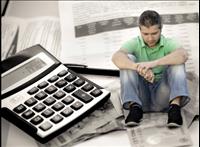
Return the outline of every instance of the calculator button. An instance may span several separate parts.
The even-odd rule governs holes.
[[[44,119],[41,117],[39,116],[34,117],[33,120],[32,118],[30,122],[34,124],[35,125],[37,125],[41,123]]]
[[[26,110],[26,107],[23,105],[21,104],[19,105],[12,110],[17,113],[21,113]]]
[[[53,95],[55,98],[59,99],[63,98],[66,94],[62,91],[61,90],[59,91]]]
[[[34,94],[40,90],[36,87],[34,87],[28,91],[28,94],[32,95],[33,94]]]
[[[40,88],[41,89],[46,87],[47,85],[48,87],[48,83],[45,81],[41,82],[43,83],[38,84],[38,88]]]
[[[64,104],[60,102],[58,102],[52,106],[53,109],[57,111],[62,110],[60,109],[64,108]]]
[[[73,84],[78,87],[79,87],[85,83],[85,81],[81,79],[77,79],[79,80],[76,80]]]
[[[53,76],[49,79],[47,80],[52,83],[53,82],[57,81],[59,78],[59,77],[55,75]]]
[[[45,109],[46,107],[44,104],[41,103],[37,104],[34,108],[33,106],[33,110],[36,110],[34,111],[39,112]]]
[[[71,85],[66,86],[63,90],[69,93],[75,90],[76,89],[75,86],[74,86],[70,84]]]
[[[72,108],[75,110],[81,109],[80,108],[84,105],[80,102],[78,101],[71,105],[71,109]]]
[[[66,117],[72,114],[73,112],[74,111],[70,108],[66,108],[65,110],[61,112],[62,115]]]
[[[66,81],[71,82],[76,79],[76,76],[72,74],[68,75],[66,78],[65,76],[65,80],[68,80]]]
[[[55,85],[60,88],[65,87],[63,86],[67,85],[67,81],[63,79],[59,80],[58,83],[57,81]]]
[[[42,124],[39,128],[43,130],[43,131],[47,131],[48,130],[53,126],[50,122],[46,121],[46,122]]]
[[[87,84],[80,89],[82,89],[87,92],[91,90],[91,88],[92,90],[94,86],[92,86],[92,85],[88,83],[89,84]]]
[[[45,98],[46,96],[47,98],[47,94],[44,92],[42,91],[40,92],[36,95],[35,96],[36,99],[41,100]]]
[[[65,70],[63,70],[57,74],[60,78],[61,77],[67,74],[68,72]]]
[[[72,94],[74,96],[80,100],[85,103],[87,103],[91,101],[92,101],[93,98],[91,96],[79,89],[80,90],[78,90]]]
[[[45,93],[46,92],[49,94],[51,94],[57,91],[57,88],[54,86],[52,85],[48,87],[45,89]]]
[[[62,101],[63,103],[68,105],[69,104],[73,102],[74,100],[74,98],[70,96],[65,97]]]
[[[50,120],[56,124],[63,120],[63,117],[58,114],[56,115],[51,119]]]
[[[47,118],[51,116],[55,113],[52,109],[49,108],[47,109],[41,113],[43,116]]]
[[[56,102],[56,98],[55,100],[53,97],[49,97],[42,102],[47,105],[48,106],[49,106],[55,102]]]
[[[30,107],[31,106],[32,106],[37,103],[37,100],[32,97],[30,98],[26,101],[25,102],[26,105]]]
[[[102,94],[102,91],[100,89],[97,89],[93,90],[90,94],[95,97],[97,97]]]
[[[29,110],[28,110],[22,114],[22,118],[23,117],[26,119],[28,119],[34,116],[35,114],[33,111]]]

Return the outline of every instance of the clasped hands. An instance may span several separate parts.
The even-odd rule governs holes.
[[[154,79],[154,74],[152,70],[152,68],[156,66],[154,62],[152,61],[148,62],[143,62],[137,63],[136,62],[137,66],[136,70],[139,74],[140,75],[145,78],[148,82],[153,83]]]

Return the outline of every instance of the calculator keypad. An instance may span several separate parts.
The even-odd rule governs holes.
[[[29,94],[33,94],[39,91],[40,90],[36,87],[34,87],[28,91]]]
[[[22,118],[23,117],[26,119],[28,119],[34,116],[35,114],[32,110],[28,110],[22,114]]]
[[[47,118],[48,117],[49,117],[55,113],[52,109],[49,108],[47,109],[41,113],[43,116]]]
[[[47,131],[48,130],[53,126],[50,122],[46,121],[46,122],[42,124],[39,128],[43,130],[43,131]]]
[[[26,105],[30,107],[31,106],[32,106],[37,103],[37,100],[32,97],[30,98],[26,101],[25,102]]]
[[[44,88],[49,85],[46,81],[41,82],[39,85],[38,83],[38,88],[42,89],[43,88]]]
[[[67,121],[71,116],[75,115],[79,115],[82,109],[87,110],[87,106],[94,100],[103,93],[101,90],[89,81],[82,78],[70,72],[67,68],[61,70],[53,75],[49,76],[48,75],[42,79],[36,84],[27,90],[27,93],[30,97],[22,103],[15,107],[13,111],[24,119],[32,124],[42,131],[46,132],[51,129],[56,125],[58,125],[62,122]]]
[[[40,116],[37,116],[33,118],[30,122],[34,124],[35,125],[37,125],[41,123],[44,119]]]
[[[17,113],[21,113],[26,110],[26,107],[22,104],[19,105],[12,110]]]

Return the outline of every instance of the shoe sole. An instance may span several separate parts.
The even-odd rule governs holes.
[[[137,126],[141,123],[133,122],[129,122],[124,125],[127,127],[132,127]]]
[[[176,128],[181,126],[181,125],[174,123],[168,123],[167,126],[171,128]]]

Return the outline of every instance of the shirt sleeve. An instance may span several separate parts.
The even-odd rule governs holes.
[[[126,52],[134,54],[137,48],[137,38],[133,38],[129,40],[122,44],[121,49],[126,51]]]
[[[165,55],[169,54],[170,53],[178,48],[182,47],[181,46],[179,42],[175,39],[167,39],[167,41],[165,49]]]

